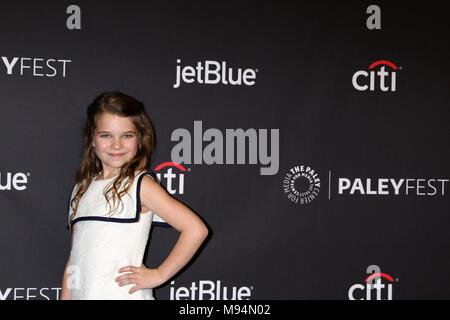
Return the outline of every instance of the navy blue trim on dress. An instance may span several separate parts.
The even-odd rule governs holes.
[[[158,221],[152,221],[152,226],[164,227],[173,228],[173,227],[168,224],[169,223]]]
[[[136,212],[134,218],[119,218],[107,217],[87,216],[81,217],[71,220],[71,227],[77,222],[82,221],[102,221],[118,223],[134,223],[139,221],[140,215],[141,206],[140,195],[140,190],[141,184],[143,177],[147,174],[151,175],[156,181],[156,175],[152,172],[147,170],[142,172],[139,177],[137,182],[136,193]]]
[[[137,218],[119,218],[101,217],[91,216],[87,216],[85,217],[81,217],[77,218],[72,221],[72,227],[76,222],[83,221],[92,220],[99,221],[103,221],[121,223],[133,223],[138,221],[139,220],[138,216]]]
[[[137,204],[136,210],[136,214],[138,214],[141,210],[142,209],[141,204],[140,196],[141,182],[144,176],[144,175],[149,174],[156,182],[156,176],[154,176],[154,173],[147,170],[148,171],[144,171],[144,172],[139,178],[136,189],[136,206]]]

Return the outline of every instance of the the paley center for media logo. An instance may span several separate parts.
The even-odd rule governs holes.
[[[344,175],[328,170],[328,174],[323,174],[322,180],[319,173],[314,167],[307,165],[298,165],[288,169],[284,176],[282,188],[284,193],[289,200],[296,204],[306,204],[311,202],[317,198],[321,189],[325,189],[324,192],[329,200],[335,200],[341,198],[372,198],[377,197],[381,198],[420,197],[430,197],[437,198],[446,196],[448,193],[448,185],[450,179],[445,177],[391,177],[387,176],[379,177],[356,177],[348,175]]]
[[[296,204],[304,204],[309,203],[315,199],[318,195],[320,190],[321,185],[321,181],[318,172],[313,168],[309,166],[305,165],[298,165],[293,167],[288,170],[283,179],[283,190],[285,194],[289,200]]]

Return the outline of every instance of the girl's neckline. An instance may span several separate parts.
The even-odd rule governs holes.
[[[92,181],[97,182],[102,182],[111,180],[119,176],[119,174],[115,175],[109,178],[105,179],[99,179],[101,180],[95,179],[99,176],[97,175],[95,176]]]
[[[119,175],[115,175],[111,177],[106,179],[96,179],[97,177],[98,176],[94,177],[93,181],[98,182],[108,181],[112,179],[117,177]]]

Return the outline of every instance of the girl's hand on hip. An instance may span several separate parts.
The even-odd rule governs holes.
[[[118,271],[120,273],[124,273],[115,279],[119,286],[123,286],[131,284],[136,285],[130,289],[129,292],[131,294],[138,290],[145,289],[149,289],[154,288],[159,286],[165,282],[158,269],[149,269],[143,265],[140,267],[128,266],[120,268]]]

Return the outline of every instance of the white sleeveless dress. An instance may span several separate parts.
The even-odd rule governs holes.
[[[126,195],[122,196],[123,207],[119,204],[119,209],[114,215],[108,214],[109,208],[102,191],[114,182],[115,177],[103,180],[93,180],[80,201],[76,215],[72,221],[73,232],[72,247],[70,256],[69,271],[70,275],[69,286],[74,300],[154,300],[152,289],[139,290],[131,294],[127,293],[135,284],[120,287],[114,279],[119,275],[118,270],[122,267],[130,265],[135,266],[141,266],[152,222],[153,212],[140,214],[141,208],[139,192],[142,179],[146,174],[152,177],[148,171],[143,171],[136,175],[132,186]],[[75,185],[70,199],[71,201],[78,189]],[[69,217],[73,214],[69,204]]]

